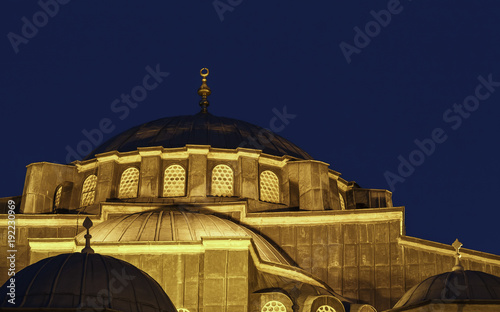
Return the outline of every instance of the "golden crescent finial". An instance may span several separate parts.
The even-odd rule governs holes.
[[[208,113],[207,108],[209,105],[209,101],[207,100],[207,96],[211,95],[211,91],[207,84],[207,79],[205,78],[209,75],[209,71],[208,68],[203,68],[200,70],[200,74],[202,77],[202,84],[198,90],[197,94],[202,97],[201,101],[199,103],[202,109],[201,112],[204,113]]]

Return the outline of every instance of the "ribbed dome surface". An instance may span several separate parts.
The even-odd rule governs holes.
[[[124,261],[108,256],[98,254],[76,253],[70,253],[47,258],[37,262],[16,273],[16,305],[8,303],[7,289],[8,281],[2,286],[1,292],[4,297],[1,307],[47,308],[89,308],[93,311],[106,308],[122,311],[154,311],[177,312],[176,308],[158,283],[148,275],[134,266]]]
[[[397,302],[394,308],[407,307],[429,300],[441,300],[444,302],[451,300],[500,300],[500,278],[496,276],[479,271],[460,270],[458,271],[448,272],[430,277],[412,288]]]
[[[201,237],[252,237],[258,252],[262,260],[272,262],[284,264],[290,264],[270,243],[259,235],[246,228],[235,223],[215,216],[192,212],[186,212],[162,210],[156,210],[126,215],[115,219],[111,219],[91,228],[90,233],[92,236],[91,242],[119,242],[142,241],[201,241]],[[78,242],[83,244],[85,242],[84,233],[80,233],[77,237]]]
[[[158,119],[132,128],[114,137],[101,145],[84,158],[84,160],[93,158],[97,154],[112,151],[126,152],[135,150],[140,147],[162,146],[166,148],[183,147],[188,144],[207,145],[217,148],[233,149],[242,147],[261,150],[265,153],[277,156],[287,155],[303,159],[313,159],[307,153],[289,141],[258,126],[239,120],[215,116],[208,113],[200,113],[190,116],[181,116]]]

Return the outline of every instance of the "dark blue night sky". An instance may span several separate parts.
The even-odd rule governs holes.
[[[2,160],[0,167],[0,196],[21,195],[27,164],[42,161],[65,163],[83,155],[101,140],[106,140],[136,125],[163,117],[194,114],[199,111],[197,90],[201,82],[199,71],[203,66],[210,69],[208,84],[212,90],[209,111],[215,115],[244,120],[276,131],[305,150],[316,159],[328,163],[348,181],[356,181],[361,187],[392,189],[394,205],[406,207],[406,225],[407,235],[450,244],[458,237],[466,248],[500,254],[498,204],[500,167],[497,136],[500,132],[500,4],[496,1],[426,1],[422,0],[344,1],[261,1],[239,0],[191,1],[87,1],[69,0],[15,1],[3,2],[0,21],[3,37],[0,41],[1,71],[0,77]]]

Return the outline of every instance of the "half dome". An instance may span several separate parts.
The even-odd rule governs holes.
[[[108,220],[90,229],[90,233],[92,236],[92,242],[119,242],[142,241],[201,241],[202,237],[252,237],[258,253],[262,260],[281,264],[290,265],[289,261],[264,238],[250,230],[231,221],[214,216],[193,212],[188,212],[169,210],[154,210],[126,215],[113,219]],[[84,233],[80,233],[77,237],[77,241],[81,244],[85,243]]]
[[[431,300],[439,300],[444,303],[448,302],[452,302],[456,300],[466,300],[470,301],[479,300],[500,300],[500,277],[489,274],[480,271],[458,270],[433,276],[426,279],[409,290],[396,304],[394,308],[410,307]]]
[[[112,138],[98,147],[83,159],[91,159],[97,154],[113,151],[124,152],[133,151],[140,147],[162,146],[168,148],[184,147],[188,144],[201,145],[209,145],[215,148],[235,149],[241,147],[261,150],[265,153],[276,156],[286,155],[302,159],[313,159],[310,155],[286,139],[258,126],[239,120],[215,116],[208,113],[199,113],[194,115],[163,118],[134,127]]]
[[[87,309],[96,310],[109,309],[121,311],[144,311],[173,312],[177,311],[170,299],[157,282],[147,274],[129,263],[112,257],[98,254],[80,253],[69,253],[43,259],[25,268],[15,275],[16,283],[15,287],[16,301],[14,305],[6,301],[11,297],[7,296],[9,280],[2,286],[1,290],[4,297],[0,307],[63,309]]]

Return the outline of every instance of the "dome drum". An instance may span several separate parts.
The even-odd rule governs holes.
[[[111,200],[115,201],[180,203],[193,202],[214,202],[213,198],[223,201],[227,199],[254,201],[257,211],[287,209],[298,207],[302,210],[342,210],[341,198],[347,198],[344,189],[350,189],[346,182],[340,178],[338,173],[328,168],[328,164],[313,160],[293,160],[287,156],[271,156],[258,151],[241,148],[231,150],[202,146],[189,145],[182,148],[167,149],[162,147],[149,147],[129,152],[107,152],[89,160],[68,165],[62,165],[46,163],[35,163],[28,166],[25,189],[21,208],[24,213],[47,213],[60,211],[71,212],[83,211],[96,214],[100,214],[100,204]],[[55,192],[59,186],[64,186],[59,207],[54,207]],[[391,207],[392,203],[384,201],[385,206]]]

